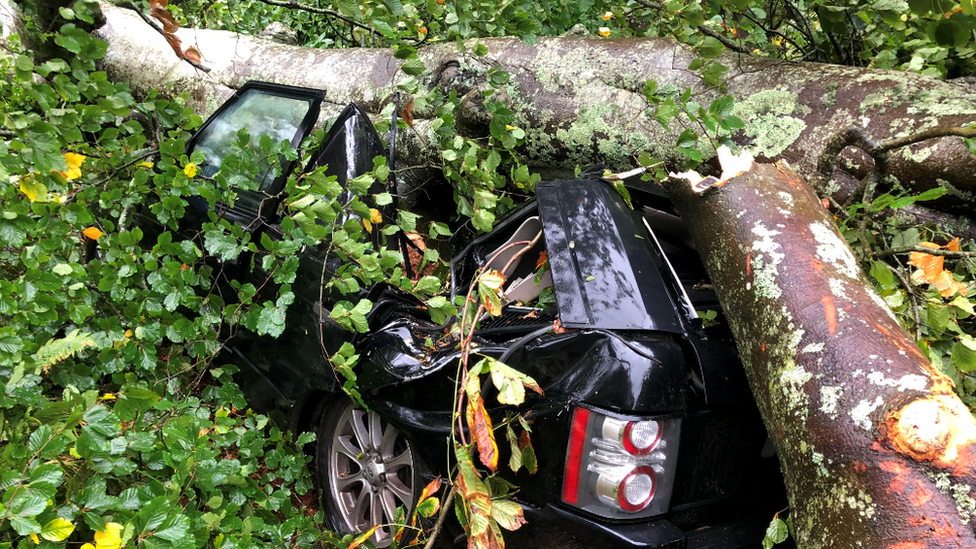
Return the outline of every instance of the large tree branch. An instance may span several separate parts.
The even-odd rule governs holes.
[[[862,274],[854,256],[811,188],[785,164],[755,164],[728,180],[690,187],[684,176],[669,181],[665,187],[692,233],[733,331],[749,382],[781,461],[790,498],[792,519],[799,547],[918,547],[976,547],[972,509],[958,504],[957,495],[976,487],[976,421],[952,390],[952,381],[930,364]]]
[[[528,135],[522,153],[532,166],[573,168],[607,161],[611,169],[629,169],[640,150],[679,165],[685,159],[674,152],[676,135],[660,128],[642,92],[645,80],[656,80],[659,89],[671,94],[690,87],[702,105],[721,96],[686,68],[694,57],[691,51],[669,39],[616,39],[567,37],[541,39],[535,47],[514,38],[483,39],[489,53],[483,57],[459,53],[453,44],[432,44],[418,52],[431,73],[421,80],[422,92],[437,84],[462,96],[483,83],[485,70],[494,65],[510,73],[512,81],[504,88],[517,124]],[[719,59],[728,67],[729,90],[738,101],[734,113],[747,123],[733,138],[764,160],[786,159],[800,172],[814,175],[821,152],[834,134],[854,124],[862,125],[879,141],[902,138],[942,126],[959,127],[976,120],[976,93],[968,88],[914,74],[769,60],[731,54]],[[134,14],[103,4],[109,22],[97,32],[109,42],[109,51],[101,66],[117,79],[128,81],[135,91],[164,90],[189,91],[200,114],[210,114],[234,88],[253,78],[328,90],[331,116],[345,103],[355,101],[377,115],[393,93],[393,85],[408,77],[396,71],[400,62],[386,49],[320,50],[284,45],[222,31],[179,29],[186,43],[197,43],[211,72],[206,78],[168,54],[164,39],[147,35],[144,24]],[[944,183],[965,193],[976,190],[976,161],[958,137],[945,137],[906,147],[891,157],[890,173],[906,188],[925,190]],[[424,163],[437,156],[431,137],[432,111],[417,111],[414,132],[399,135],[400,166]],[[872,169],[871,160],[845,150],[837,167],[825,180],[842,203]],[[476,100],[456,116],[459,126],[471,135],[487,135],[487,114]],[[957,207],[959,212],[971,212],[971,205],[952,206],[947,196],[938,207]]]

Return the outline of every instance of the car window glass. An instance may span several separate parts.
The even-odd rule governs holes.
[[[309,111],[311,99],[287,97],[256,89],[250,89],[245,92],[240,99],[231,105],[198,134],[194,149],[204,153],[205,161],[200,167],[200,174],[208,177],[214,175],[219,169],[224,157],[231,153],[231,147],[237,138],[238,130],[246,127],[251,137],[250,145],[255,153],[255,160],[260,158],[259,145],[261,136],[266,134],[276,143],[285,140],[291,141],[297,133],[299,126]],[[260,159],[260,169],[258,180],[263,190],[273,182],[273,176],[269,159]]]

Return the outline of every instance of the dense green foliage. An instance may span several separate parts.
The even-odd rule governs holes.
[[[180,101],[132,97],[124,83],[111,82],[94,66],[106,47],[75,25],[91,18],[80,3],[57,32],[37,37],[62,49],[63,57],[41,61],[12,40],[0,62],[3,127],[0,148],[0,384],[0,547],[59,547],[68,542],[155,547],[261,547],[356,543],[320,530],[306,457],[299,449],[314,436],[291,437],[249,409],[219,353],[222,339],[242,327],[261,334],[280,335],[295,273],[294,250],[323,243],[346,261],[326,285],[345,294],[383,280],[426,299],[435,322],[458,311],[440,293],[442,280],[432,275],[413,282],[402,275],[400,251],[367,244],[374,229],[388,236],[418,229],[434,240],[453,236],[444,222],[418,226],[418,217],[404,210],[370,225],[391,196],[366,196],[373,180],[390,177],[384,165],[350,185],[351,200],[338,204],[339,186],[320,172],[289,181],[283,240],[254,242],[238,225],[213,215],[197,241],[174,241],[169,231],[148,249],[132,219],[144,207],[174,230],[187,207],[186,196],[233,197],[233,188],[251,188],[258,159],[304,154],[242,132],[234,153],[212,179],[194,178],[198,158],[185,157],[185,141],[201,121]],[[974,72],[974,5],[913,0],[837,3],[820,0],[646,1],[488,0],[339,0],[329,8],[367,28],[352,26],[332,15],[236,0],[187,1],[169,7],[183,23],[255,33],[274,20],[296,28],[304,44],[324,47],[395,46],[405,74],[420,77],[426,70],[415,53],[424,43],[516,34],[528,42],[583,26],[595,36],[673,36],[695,47],[701,58],[693,68],[708,82],[722,87],[725,68],[714,60],[729,47],[757,55],[902,69],[950,77]],[[919,340],[935,364],[953,377],[966,403],[976,405],[974,301],[963,291],[976,274],[970,259],[948,259],[951,293],[934,283],[938,268],[910,283],[912,269],[900,262],[897,277],[876,253],[880,250],[951,241],[952,235],[931,227],[905,227],[877,211],[910,203],[914,198],[884,195],[838,213],[851,242],[861,253],[884,298]],[[454,187],[459,216],[476,232],[486,232],[537,180],[516,152],[525,135],[493,92],[507,83],[507,73],[489,70],[485,106],[491,114],[490,137],[476,140],[456,134],[453,115],[461,99],[435,90],[423,95],[416,79],[401,83],[397,90],[434,115],[445,177]],[[685,96],[661,98],[648,82],[648,106],[664,126],[676,117],[689,117],[704,131],[684,133],[678,143],[693,165],[700,161],[696,139],[724,140],[742,126],[727,98],[701,107]],[[244,257],[273,275],[266,286],[215,287],[212,258],[229,261]],[[340,302],[331,317],[351,330],[364,330],[368,300]],[[347,345],[331,359],[348,392],[355,396],[355,351]],[[469,496],[484,498],[492,482],[482,484],[466,448],[457,451]],[[497,516],[471,518],[483,528],[518,525],[512,510],[499,503]],[[517,444],[511,420],[504,425],[513,450],[529,467],[532,456]],[[492,376],[505,365],[479,363],[473,371]],[[423,259],[436,264],[443,260],[432,246]],[[656,162],[643,154],[634,161],[648,167]],[[478,383],[463,388],[474,400]],[[426,515],[436,510],[436,502],[421,507]]]

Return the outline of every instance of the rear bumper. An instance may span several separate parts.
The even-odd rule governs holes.
[[[634,523],[614,523],[599,521],[553,505],[548,505],[540,509],[523,505],[524,512],[528,523],[516,532],[506,532],[505,537],[512,547],[532,547],[565,549],[628,548],[671,549],[737,549],[747,547],[758,547],[769,520],[769,516],[757,516],[686,532],[676,526],[666,519],[658,519]]]

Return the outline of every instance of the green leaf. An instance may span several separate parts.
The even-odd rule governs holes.
[[[488,233],[493,226],[495,219],[494,213],[483,209],[476,209],[472,217],[472,224],[478,231]]]
[[[490,372],[492,381],[498,392],[497,400],[503,404],[520,405],[524,402],[525,394],[524,388],[528,388],[542,395],[542,389],[533,378],[491,357],[487,357],[480,362],[485,364]]]
[[[403,46],[401,45],[396,48],[394,52],[394,58],[402,60],[410,59],[416,57],[417,49],[407,46]]]
[[[725,51],[725,47],[718,39],[711,37],[704,37],[696,48],[697,53],[706,59],[709,59],[717,57]]]
[[[964,373],[969,373],[976,370],[976,340],[963,334],[958,341],[953,346],[951,352],[951,358],[957,369]]]
[[[383,0],[383,4],[387,7],[391,15],[399,17],[404,15],[404,10],[403,5],[400,0]]]
[[[434,516],[440,508],[440,503],[438,498],[434,497],[430,497],[423,500],[417,507],[415,512],[419,517],[428,518]]]
[[[935,187],[928,190],[915,197],[916,201],[925,201],[934,200],[940,198],[945,195],[949,191],[944,187]]]
[[[190,522],[188,518],[181,514],[168,516],[154,533],[155,536],[171,542],[176,542],[186,537],[190,527]]]
[[[96,404],[84,414],[84,420],[87,424],[87,428],[92,430],[105,437],[112,437],[117,435],[121,430],[121,423],[114,413],[105,406],[100,404]]]
[[[8,516],[31,517],[35,516],[43,512],[48,507],[48,497],[44,494],[37,490],[32,490],[28,488],[20,488],[10,503],[7,510]],[[38,533],[41,527],[38,524]]]
[[[10,523],[18,535],[25,536],[32,534],[37,534],[41,532],[42,528],[38,522],[33,517],[21,516],[14,516],[9,517]]]
[[[344,15],[351,17],[357,20],[361,20],[361,14],[357,0],[337,0],[336,5],[338,11]]]
[[[438,291],[441,286],[441,282],[439,278],[432,276],[425,276],[417,282],[414,288],[415,291],[423,293],[432,293]]]
[[[785,521],[777,517],[773,518],[766,531],[762,544],[764,549],[770,549],[776,544],[781,543],[787,539],[788,535],[788,527]]]
[[[74,524],[63,518],[58,517],[50,521],[41,528],[40,535],[49,541],[58,542],[65,540],[73,532],[75,528]]]
[[[945,330],[951,318],[951,308],[941,304],[928,303],[927,308],[927,324],[932,328],[939,331]]]
[[[874,277],[883,288],[890,288],[896,286],[894,275],[884,262],[878,261],[872,261],[870,273],[872,277]]]
[[[522,525],[527,523],[524,516],[522,507],[517,503],[508,499],[496,499],[492,501],[491,516],[501,527],[507,530],[512,531],[519,529]]]
[[[407,61],[401,66],[402,71],[408,75],[417,76],[423,74],[426,70],[425,64],[419,59],[414,58]]]
[[[976,315],[976,311],[974,308],[973,302],[968,298],[963,296],[958,296],[948,304],[962,311],[967,314],[960,316],[963,318],[970,316]]]

